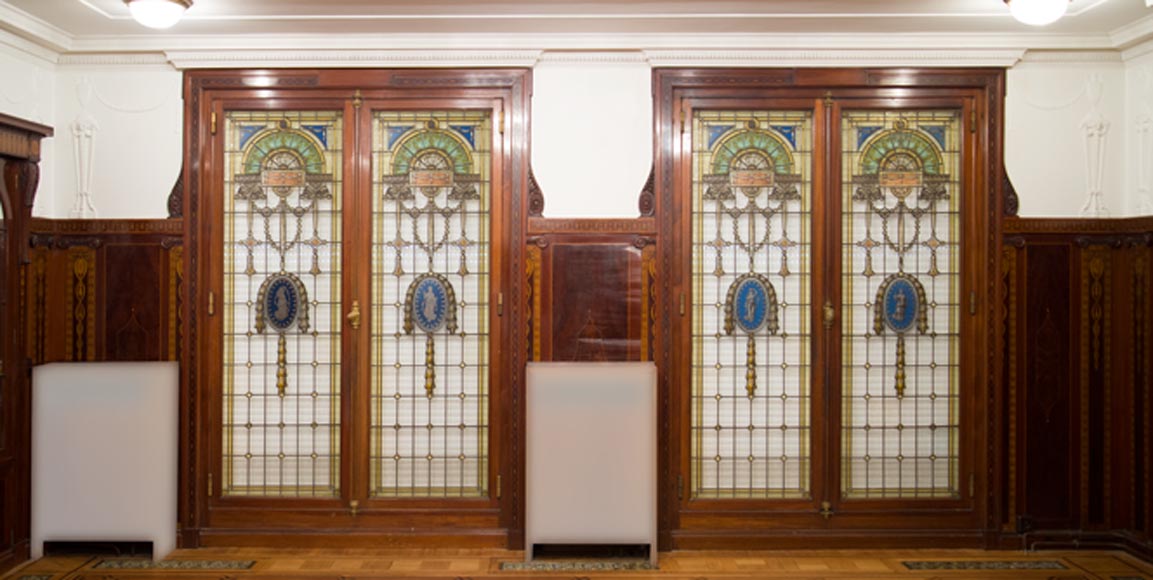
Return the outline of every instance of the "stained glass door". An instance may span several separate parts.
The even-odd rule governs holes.
[[[664,222],[677,228],[670,262],[682,265],[666,304],[672,323],[671,377],[676,448],[669,454],[677,484],[669,489],[671,525],[678,546],[710,547],[718,526],[754,545],[789,546],[796,530],[818,529],[851,536],[867,529],[977,529],[976,444],[972,386],[979,360],[967,319],[977,314],[980,244],[967,237],[966,223],[980,217],[971,201],[978,138],[972,100],[943,92],[919,98],[912,89],[881,99],[871,89],[815,90],[802,87],[779,88],[754,73],[719,72],[714,86],[707,71],[660,74],[685,85],[663,100],[663,129],[673,136],[667,184],[677,217]],[[781,70],[782,86],[793,79]]]
[[[486,546],[506,546],[516,497],[502,498],[506,453],[513,431],[494,429],[510,412],[499,401],[517,397],[513,361],[495,356],[501,339],[521,315],[503,309],[508,255],[520,256],[509,242],[521,222],[509,214],[524,205],[511,202],[527,179],[523,151],[512,151],[527,141],[525,71],[501,70],[479,74],[445,71],[326,71],[240,74],[234,82],[209,75],[204,82],[224,86],[200,93],[199,153],[205,158],[194,174],[211,192],[194,202],[193,229],[205,235],[191,245],[189,295],[195,296],[186,378],[196,389],[189,446],[207,442],[192,464],[198,477],[186,491],[191,505],[184,518],[212,534],[242,541],[317,541],[318,536],[355,529],[357,541],[423,542],[430,537],[463,537]],[[339,88],[298,88],[301,74]],[[347,89],[351,82],[376,88]]]

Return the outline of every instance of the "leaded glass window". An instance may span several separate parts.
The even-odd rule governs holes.
[[[376,112],[373,122],[373,201],[371,494],[376,497],[478,497],[487,494],[489,385],[488,314],[490,279],[490,203],[492,126],[490,112],[432,111],[424,112]]]
[[[843,494],[851,498],[883,498],[958,497],[960,278],[961,139],[959,111],[847,111],[842,115],[843,251]]]
[[[804,498],[810,493],[810,341],[812,114],[808,111],[696,111],[692,127],[692,445],[692,493],[697,498]]]
[[[333,497],[339,495],[340,397],[341,168],[343,129],[341,113],[324,111],[230,112],[225,117],[224,185],[223,398],[223,453],[222,496]]]

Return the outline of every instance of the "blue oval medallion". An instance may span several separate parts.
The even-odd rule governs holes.
[[[437,332],[445,326],[448,317],[449,299],[449,293],[443,281],[438,278],[429,276],[420,281],[415,288],[411,304],[411,318],[419,329],[427,333]]]
[[[733,305],[736,325],[743,331],[751,334],[757,332],[764,328],[769,318],[769,292],[761,280],[754,278],[748,278],[740,282],[733,296],[734,303]]]
[[[298,314],[300,310],[299,306],[301,301],[297,286],[292,279],[287,276],[275,276],[269,282],[263,304],[265,319],[274,330],[282,332],[287,330],[297,323]]]
[[[906,278],[895,278],[890,282],[883,295],[883,318],[886,325],[893,331],[899,334],[903,334],[913,328],[919,316],[922,306],[917,290],[912,281]]]

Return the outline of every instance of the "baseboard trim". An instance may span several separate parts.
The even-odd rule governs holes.
[[[792,531],[738,530],[720,531],[673,531],[671,546],[661,546],[662,550],[670,549],[681,550],[830,549],[966,548],[986,548],[987,538],[983,530],[814,530]]]
[[[1002,536],[1002,545],[1007,544],[1030,551],[1043,550],[1118,550],[1145,561],[1153,563],[1153,544],[1150,539],[1139,536],[1127,530],[1103,531],[1055,530],[1053,531],[1036,531],[1019,534],[1006,534]]]
[[[199,547],[275,547],[298,548],[485,548],[504,549],[509,546],[509,532],[504,529],[479,529],[471,530],[449,529],[412,530],[408,529],[376,529],[369,531],[350,529],[333,529],[324,531],[280,529],[258,530],[200,529],[198,536]]]

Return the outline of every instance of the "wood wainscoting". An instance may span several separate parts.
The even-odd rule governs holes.
[[[35,364],[70,361],[145,361],[178,360],[182,348],[180,331],[183,290],[183,254],[182,219],[149,220],[57,220],[32,219],[30,261],[27,271],[27,356]]]
[[[1147,557],[1153,555],[1151,536],[1153,517],[1153,481],[1150,477],[1150,447],[1153,435],[1150,413],[1152,343],[1149,338],[1153,294],[1150,267],[1153,260],[1153,217],[1109,220],[1051,219],[1006,219],[1002,257],[1002,378],[1004,398],[1002,428],[1003,505],[1000,514],[1004,542],[1029,548],[1073,546],[1116,546]]]

